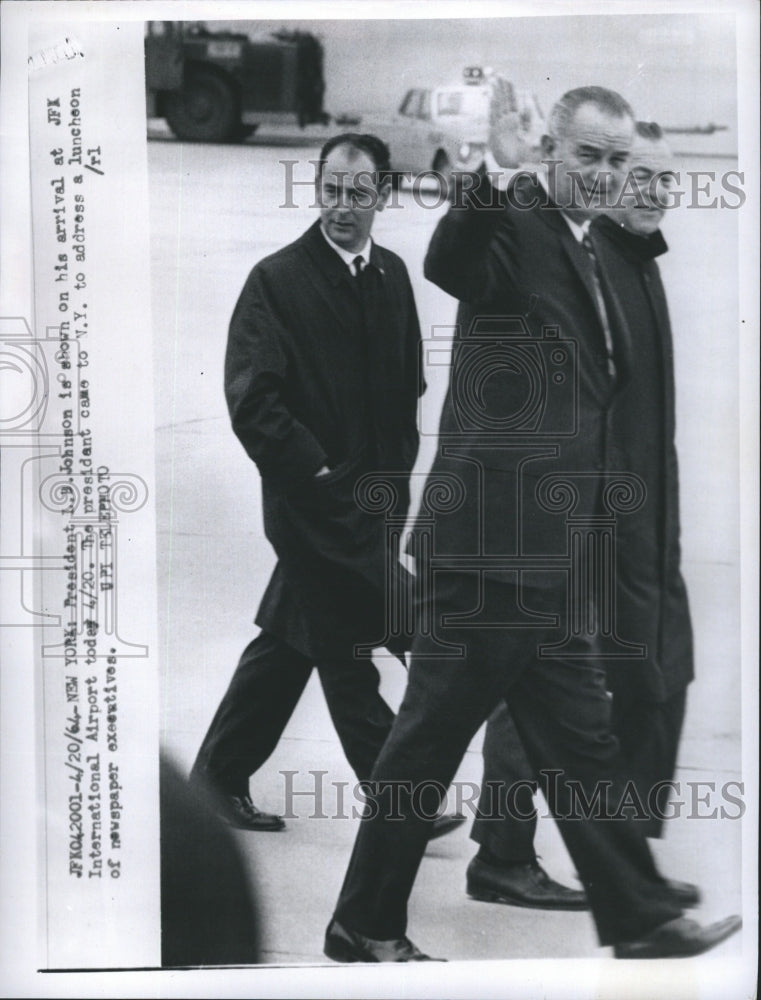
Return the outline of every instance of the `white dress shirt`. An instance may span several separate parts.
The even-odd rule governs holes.
[[[352,275],[356,277],[356,266],[354,262],[357,256],[361,256],[365,264],[369,263],[370,255],[372,244],[372,238],[369,237],[364,245],[360,250],[352,251],[348,251],[335,243],[328,235],[322,223],[320,229],[327,243],[341,258],[348,267]]]

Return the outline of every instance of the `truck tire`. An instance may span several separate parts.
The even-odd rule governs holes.
[[[167,122],[172,131],[178,139],[190,141],[225,142],[236,139],[240,128],[240,118],[236,96],[231,85],[216,73],[200,68],[187,71],[182,90],[167,92],[164,102],[164,109]]]

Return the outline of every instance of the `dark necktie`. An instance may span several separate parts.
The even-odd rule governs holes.
[[[358,278],[360,277],[364,269],[365,265],[365,261],[363,255],[358,255],[353,259],[352,263],[354,267],[354,276]]]
[[[591,263],[596,298],[604,335],[607,354],[607,366],[609,375],[614,379],[616,375],[616,366],[614,360],[614,348],[611,328],[604,293],[604,280],[594,246],[588,234],[584,233],[582,244],[587,253]]]

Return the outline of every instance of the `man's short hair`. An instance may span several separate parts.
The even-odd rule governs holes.
[[[636,121],[635,126],[635,131],[638,136],[653,141],[658,141],[664,137],[663,131],[660,125],[655,122]]]
[[[632,108],[624,98],[614,91],[598,86],[588,86],[574,89],[567,92],[555,103],[551,110],[548,122],[548,134],[556,139],[565,136],[568,127],[578,108],[587,103],[591,103],[601,110],[613,116],[635,118]]]
[[[391,175],[390,152],[389,147],[379,138],[373,134],[348,132],[334,136],[327,140],[320,151],[318,166],[318,179],[321,177],[325,162],[330,152],[338,147],[344,146],[358,154],[363,153],[371,159],[378,174],[377,182],[379,186]]]

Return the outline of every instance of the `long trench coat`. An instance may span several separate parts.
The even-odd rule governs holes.
[[[395,513],[403,515],[409,503],[409,477],[418,449],[417,406],[424,385],[420,365],[420,332],[412,289],[404,263],[396,255],[374,243],[361,285],[314,224],[297,241],[259,262],[248,277],[231,319],[225,365],[225,392],[234,431],[261,473],[264,530],[279,559],[256,614],[256,623],[314,659],[350,655],[356,643],[373,643],[384,638],[386,578],[390,565],[402,572],[388,550],[385,507],[373,512],[356,500],[355,487],[365,474],[382,473],[388,477]],[[317,478],[314,473],[326,464],[332,471]]]
[[[453,574],[447,580],[446,609],[466,611],[480,600],[491,623],[481,638],[484,655],[499,655],[502,631],[495,611],[506,602],[531,626],[531,614],[556,615],[564,629],[568,574],[550,565],[551,559],[568,555],[569,519],[598,516],[606,483],[618,472],[635,473],[631,433],[636,422],[626,417],[645,378],[638,339],[645,329],[652,339],[651,364],[661,369],[659,394],[652,408],[639,409],[640,432],[659,443],[662,462],[645,470],[646,495],[659,497],[627,525],[625,513],[616,519],[621,538],[616,567],[627,566],[616,586],[616,634],[646,650],[617,662],[622,682],[659,701],[692,677],[689,618],[679,569],[676,464],[673,446],[673,381],[668,317],[652,254],[623,253],[615,233],[592,230],[607,319],[613,342],[613,371],[606,346],[604,319],[595,285],[595,264],[535,178],[523,175],[506,194],[494,191],[483,173],[463,206],[454,206],[438,224],[426,258],[426,277],[460,300],[450,382],[441,417],[439,449],[430,474],[458,477],[465,501],[436,519],[434,544],[440,567],[450,557]],[[533,568],[519,572],[501,557],[518,557]],[[574,494],[571,513],[556,502]],[[648,530],[648,549],[639,545],[639,535]],[[483,570],[472,569],[482,555]],[[470,558],[471,569],[459,570]]]
[[[657,692],[661,680],[666,698],[684,688],[694,677],[692,632],[686,587],[681,572],[678,463],[675,445],[675,393],[672,334],[666,298],[656,258],[669,250],[660,230],[647,238],[626,231],[605,217],[593,226],[606,262],[608,276],[625,311],[636,356],[628,382],[614,398],[612,420],[617,467],[635,472],[646,483],[646,500],[639,509],[621,520],[617,531],[617,605],[622,629],[646,644],[651,687]],[[607,669],[612,689],[631,695],[638,685],[638,674],[627,661]]]

